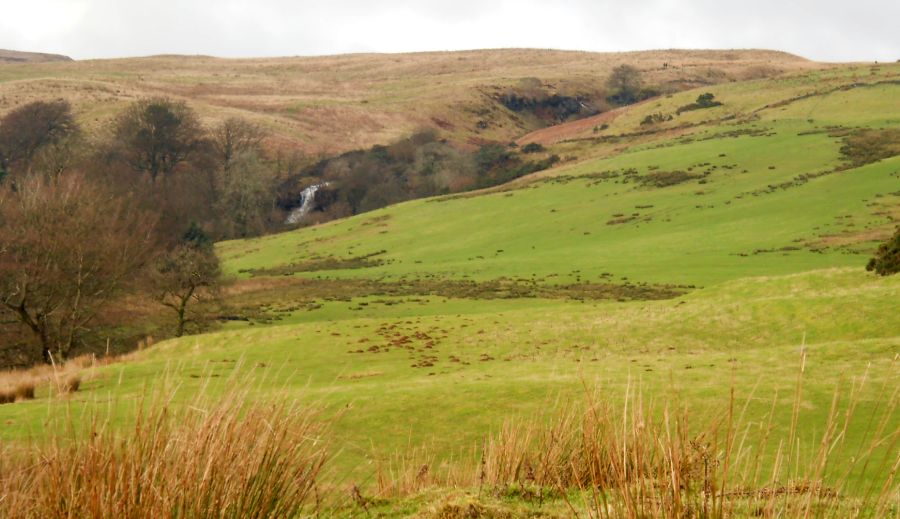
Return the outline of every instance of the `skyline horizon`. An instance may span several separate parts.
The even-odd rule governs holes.
[[[451,5],[439,0],[338,0],[325,4],[308,0],[38,0],[14,3],[6,0],[0,20],[0,48],[65,55],[80,60],[162,55],[206,55],[227,58],[321,56],[367,53],[396,53],[519,48],[570,50],[590,52],[626,52],[663,49],[775,49],[819,62],[890,62],[900,59],[900,43],[893,20],[900,19],[900,3],[883,0],[858,0],[851,4],[834,0],[759,0],[753,4],[718,0],[641,0],[627,3],[610,0],[459,0]]]
[[[348,56],[460,53],[490,51],[521,51],[525,50],[595,54],[619,54],[661,52],[770,52],[786,54],[812,62],[823,63],[900,63],[900,57],[896,61],[871,59],[827,60],[820,60],[787,50],[761,47],[712,47],[706,48],[684,47],[664,47],[627,50],[591,50],[575,48],[535,47],[508,47],[481,47],[450,49],[433,49],[390,51],[380,51],[368,50],[333,53],[285,54],[269,54],[230,56],[205,53],[173,52],[95,57],[75,57],[60,51],[0,47],[0,51],[65,57],[77,62],[137,59],[172,56],[177,57],[196,57],[229,60],[279,59],[302,58],[320,58]]]

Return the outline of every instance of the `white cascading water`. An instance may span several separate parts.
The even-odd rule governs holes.
[[[285,222],[287,225],[300,223],[313,207],[316,192],[322,187],[328,186],[329,182],[324,182],[324,183],[312,185],[306,188],[301,192],[300,199],[300,205],[292,210],[289,214]]]

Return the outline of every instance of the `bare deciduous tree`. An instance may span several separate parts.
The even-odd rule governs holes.
[[[211,245],[197,240],[190,240],[177,246],[159,259],[154,270],[154,285],[156,289],[158,301],[175,312],[177,318],[175,336],[180,337],[186,332],[186,325],[195,320],[189,313],[189,306],[191,302],[215,297],[220,273],[219,263]]]
[[[262,141],[265,137],[265,132],[257,125],[240,118],[233,117],[226,120],[212,131],[212,141],[217,160],[222,170],[228,169],[234,159],[240,155],[248,153],[260,154]]]
[[[153,245],[153,220],[132,209],[127,200],[114,198],[93,186],[76,174],[56,179],[31,177],[19,182],[15,189],[6,186],[0,193],[0,311],[11,316],[32,335],[34,347],[31,358],[49,361],[52,355],[65,358],[88,330],[92,322],[135,276],[146,262]]]

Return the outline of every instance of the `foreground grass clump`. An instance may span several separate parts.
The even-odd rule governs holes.
[[[826,423],[820,424],[821,432],[809,445],[801,442],[796,421],[786,435],[771,435],[772,417],[757,423],[744,417],[731,401],[724,412],[695,428],[696,417],[684,409],[679,410],[666,406],[661,417],[637,395],[626,398],[624,407],[615,408],[606,399],[591,400],[585,409],[564,411],[548,426],[509,424],[486,446],[480,462],[479,484],[533,496],[558,494],[576,514],[577,501],[567,497],[574,490],[582,492],[587,517],[736,517],[747,516],[778,517],[881,517],[897,511],[897,488],[892,479],[900,458],[895,454],[900,436],[888,418],[873,426],[872,439],[861,445],[846,441],[845,434],[854,418],[852,401],[842,414],[837,411],[838,394]],[[846,451],[859,452],[859,459],[836,465],[833,460]],[[876,478],[860,488],[854,479],[868,468]],[[886,417],[893,416],[896,399],[891,399]],[[802,402],[798,391],[795,408]]]
[[[894,478],[900,462],[900,429],[897,425],[898,392],[886,387],[879,417],[859,410],[858,394],[865,382],[865,375],[848,390],[835,391],[826,422],[812,425],[801,420],[804,393],[802,366],[793,400],[780,401],[776,394],[766,417],[749,417],[746,404],[738,403],[733,394],[717,413],[698,414],[679,404],[652,405],[640,391],[628,390],[618,404],[605,393],[592,389],[585,403],[563,406],[548,419],[511,420],[482,444],[472,462],[460,461],[438,464],[424,456],[399,458],[377,475],[379,497],[427,496],[435,487],[456,489],[430,500],[427,517],[553,517],[630,518],[827,517],[896,517],[900,506],[900,488]],[[854,422],[867,423],[867,435],[852,438],[847,434]],[[776,413],[790,415],[790,429],[775,431]],[[366,502],[357,498],[358,505],[365,508]]]
[[[287,405],[253,406],[240,397],[230,396],[215,404],[199,403],[177,413],[163,403],[151,404],[146,411],[140,411],[132,430],[116,431],[106,423],[95,419],[89,427],[51,434],[50,440],[27,449],[6,449],[0,452],[0,516],[13,518],[100,517],[156,518],[161,517],[298,517],[313,499],[317,479],[327,457],[321,440],[322,426],[311,411]]]
[[[330,453],[322,438],[329,431],[319,413],[286,404],[254,405],[247,394],[228,393],[216,403],[200,397],[189,406],[173,406],[170,399],[141,402],[131,430],[112,427],[112,421],[91,420],[89,427],[53,428],[44,442],[0,450],[0,516],[13,518],[102,517],[354,517],[588,517],[595,518],[894,517],[900,506],[895,472],[900,464],[900,429],[897,425],[898,389],[884,386],[876,409],[860,405],[859,396],[869,377],[864,373],[845,390],[835,391],[825,423],[808,421],[803,415],[805,392],[802,367],[792,399],[771,398],[769,414],[757,415],[747,411],[755,396],[740,404],[733,393],[713,409],[691,410],[676,399],[658,406],[632,385],[620,393],[588,388],[582,401],[555,406],[544,418],[511,418],[470,452],[457,456],[429,456],[426,450],[408,447],[397,450],[390,462],[372,468],[366,484],[349,484],[345,470],[325,469]],[[788,428],[778,426],[780,414],[788,414]],[[862,426],[867,432],[860,436],[847,433]]]

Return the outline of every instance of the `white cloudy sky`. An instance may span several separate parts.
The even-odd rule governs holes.
[[[789,51],[812,59],[832,61],[900,59],[900,0],[383,0],[0,0],[0,48],[60,53],[80,59],[146,55],[166,53],[201,54],[234,57],[336,54],[350,52],[389,52],[510,47],[525,47],[612,51],[664,48],[768,48]]]

